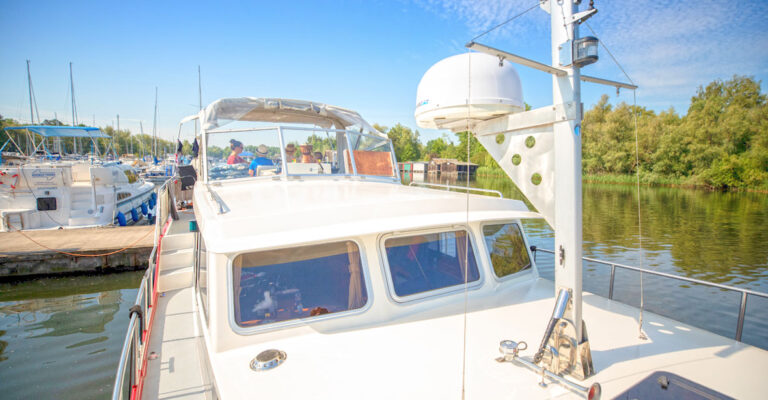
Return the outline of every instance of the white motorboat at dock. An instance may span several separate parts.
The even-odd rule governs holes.
[[[96,139],[111,138],[97,128],[57,126],[22,126],[6,128],[6,131],[24,131],[30,140],[36,135],[40,137],[30,154],[25,154],[9,133],[9,142],[15,145],[22,157],[13,157],[12,162],[0,165],[0,231],[69,228],[109,225],[113,223],[123,225],[131,220],[135,222],[150,214],[156,197],[153,193],[154,185],[143,181],[129,165],[118,162],[101,160]],[[92,142],[92,153],[88,156],[73,156],[51,151],[45,144],[51,140],[63,138],[85,138]]]
[[[697,281],[743,295],[736,338],[729,338],[582,290],[580,78],[625,88],[631,85],[579,75],[579,57],[598,58],[576,35],[578,24],[596,11],[579,12],[572,1],[541,3],[551,16],[553,67],[475,43],[467,46],[480,51],[442,60],[426,73],[418,90],[416,117],[422,126],[472,131],[539,211],[531,211],[522,201],[400,184],[392,142],[353,111],[309,101],[262,98],[221,99],[181,122],[197,124],[202,153],[194,162],[199,177],[193,189],[193,211],[175,209],[173,188],[166,184],[160,189],[154,249],[134,307],[115,381],[113,399],[243,398],[260,397],[309,398],[635,398],[763,398],[767,388],[768,351],[740,342],[747,298],[767,294]],[[521,220],[544,218],[555,229],[555,281],[542,280]],[[525,112],[520,81],[510,60],[552,73],[554,105]],[[206,152],[231,148],[226,164],[209,164]],[[248,163],[239,156],[245,146],[256,146],[259,157]]]

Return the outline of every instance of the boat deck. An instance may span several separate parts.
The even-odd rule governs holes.
[[[191,287],[166,292],[158,298],[157,308],[150,339],[149,352],[157,354],[158,358],[148,360],[148,373],[145,379],[142,397],[146,399],[212,399],[212,387],[202,374],[205,369],[201,332],[197,322],[193,298],[195,290]]]

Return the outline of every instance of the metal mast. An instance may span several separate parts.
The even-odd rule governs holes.
[[[72,118],[72,125],[77,127],[77,113],[76,106],[74,89],[73,76],[72,62],[69,63],[70,75],[71,104]],[[73,138],[74,148],[74,152],[76,155],[78,151],[77,138]]]
[[[155,97],[154,117],[153,120],[153,148],[152,146],[153,157],[156,157],[157,153],[157,139],[156,132],[157,118],[158,96],[158,89],[156,86]]]

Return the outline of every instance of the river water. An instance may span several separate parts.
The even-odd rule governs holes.
[[[761,291],[768,291],[768,195],[751,193],[726,193],[670,188],[641,188],[642,256],[640,250],[636,189],[630,186],[584,184],[584,256]],[[142,271],[95,276],[48,278],[12,283],[0,283],[0,396],[4,399],[103,399],[109,396],[128,321],[128,309],[134,302]],[[736,293],[647,276],[644,280],[644,303],[646,309],[732,338],[735,332],[740,296]],[[768,300],[749,296],[743,338],[745,342],[768,348]],[[616,300],[637,306],[640,301],[640,277],[638,273],[617,270],[614,294]],[[604,296],[608,294],[609,267],[584,263],[584,289]],[[524,221],[531,244],[548,249],[553,249],[553,232],[541,219]],[[500,190],[507,198],[523,199],[509,179],[479,177],[471,186]],[[543,277],[553,279],[554,258],[539,252],[536,261]]]
[[[110,397],[117,365],[128,324],[128,309],[134,303],[143,270],[94,276],[73,276],[37,279],[11,283],[0,283],[0,399],[105,399]]]

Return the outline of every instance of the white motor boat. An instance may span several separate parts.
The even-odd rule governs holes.
[[[28,156],[24,163],[0,164],[0,231],[39,229],[74,228],[128,223],[131,219],[135,222],[150,214],[156,197],[153,193],[154,185],[143,181],[129,165],[113,162],[103,162],[99,160],[62,160],[59,155],[53,155],[46,150],[39,155]],[[31,126],[12,128],[16,130],[22,129],[42,136],[41,144],[49,137],[86,137],[93,138],[106,136],[96,128]]]
[[[552,68],[556,106],[524,112],[519,80],[508,62],[499,67],[499,57],[472,53],[436,66],[440,74],[427,74],[420,85],[417,118],[421,124],[458,130],[469,127],[541,212],[532,212],[520,201],[466,193],[401,185],[391,142],[353,111],[306,101],[259,98],[220,99],[182,122],[198,123],[203,152],[196,162],[199,178],[194,187],[194,211],[176,211],[167,184],[161,188],[155,247],[134,308],[116,377],[113,399],[244,398],[601,398],[764,398],[767,388],[768,352],[740,342],[745,303],[743,299],[736,338],[729,338],[581,290],[581,188],[577,65]],[[556,228],[555,282],[541,279],[521,220],[542,217]],[[575,30],[562,28],[579,20],[570,2],[549,2],[555,45]],[[450,100],[429,87],[443,88],[470,79],[482,83]],[[206,165],[206,152],[232,150],[225,165]],[[238,154],[246,146],[255,146],[260,156],[244,164]],[[762,293],[696,281],[749,296],[767,297]],[[475,93],[485,86],[496,93]]]

